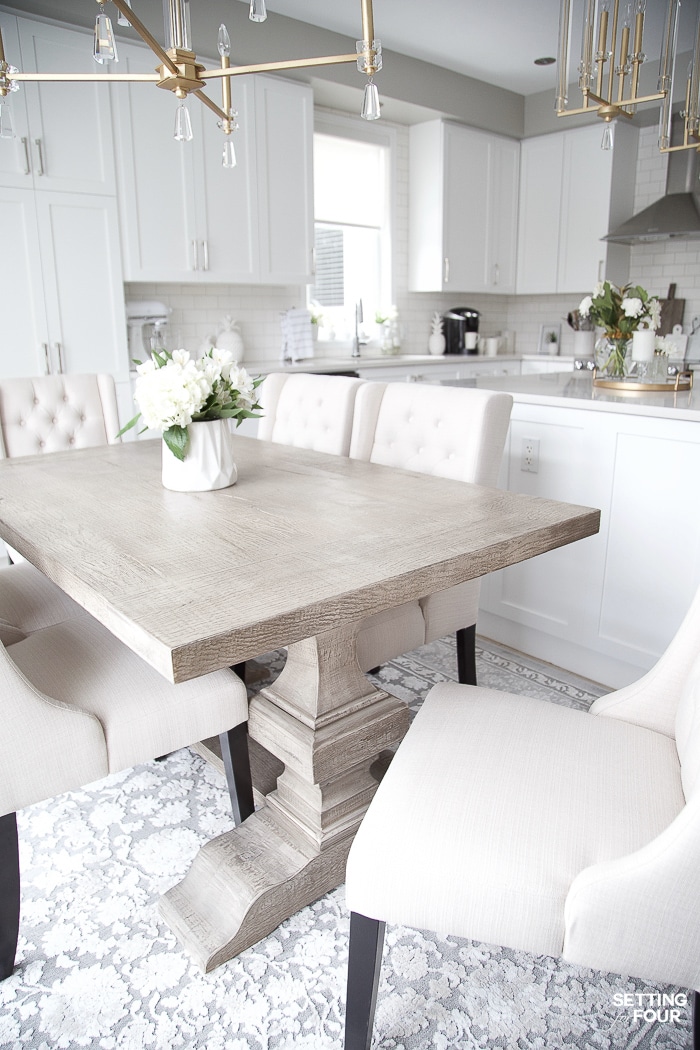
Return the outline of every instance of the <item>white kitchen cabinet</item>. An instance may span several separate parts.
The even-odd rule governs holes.
[[[232,105],[238,112],[238,130],[232,133],[238,164],[232,169],[224,169],[221,162],[224,140],[215,116],[194,97],[188,103],[194,136],[191,142],[176,142],[172,136],[177,100],[168,92],[154,90],[150,84],[112,85],[117,120],[119,191],[126,280],[246,283],[301,283],[310,279],[313,220],[311,206],[312,95],[308,87],[266,77],[243,76],[231,78]],[[120,47],[120,62],[130,71],[143,72],[153,69],[153,57],[144,49],[134,45]]]
[[[694,479],[700,476],[700,435],[697,421],[519,402],[515,399],[500,483],[511,491],[602,509],[600,533],[484,578],[478,628],[486,636],[613,688],[626,685],[651,668],[673,637],[700,581],[700,533],[697,528],[700,500]],[[523,445],[535,439],[539,444],[537,472],[522,469]]]
[[[523,294],[582,293],[593,288],[596,282],[606,278],[621,286],[629,279],[629,246],[609,244],[601,239],[615,226],[632,214],[638,131],[621,123],[615,130],[614,149],[606,152],[600,149],[601,125],[591,125],[524,140],[521,144],[520,187],[517,268],[517,292]]]
[[[12,246],[12,265],[4,267],[0,334],[3,350],[0,360],[0,376],[14,377],[63,372],[110,372],[117,378],[128,374],[126,337],[116,201],[115,197],[0,187],[0,224],[4,241]]]
[[[258,279],[260,283],[289,284],[308,283],[313,280],[314,215],[313,194],[313,92],[309,86],[273,77],[257,76],[255,80],[255,112],[259,263]]]
[[[565,358],[557,356],[545,357],[527,359],[523,359],[521,367],[521,375],[527,375],[573,371],[574,366],[572,358]]]
[[[14,140],[0,140],[0,183],[5,186],[86,193],[107,194],[115,192],[114,158],[109,90],[107,84],[89,83],[41,83],[23,82],[18,91],[9,95],[15,136]],[[0,11],[0,19],[7,61],[24,72],[66,72],[93,73],[96,67],[92,54],[92,38],[90,34],[19,18]]]
[[[475,378],[480,376],[513,375],[520,375],[520,360],[508,360],[488,359],[475,356],[450,355],[435,362],[410,364],[404,361],[391,365],[362,367],[361,360],[356,367],[362,379],[390,382],[438,383],[445,380],[454,380]]]
[[[518,196],[519,144],[515,141],[442,121],[430,121],[410,127],[409,186],[409,287],[411,291],[511,293],[515,290],[516,235]]]

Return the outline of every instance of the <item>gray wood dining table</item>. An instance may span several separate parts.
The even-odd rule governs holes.
[[[177,493],[161,486],[161,441],[144,441],[0,461],[0,535],[166,678],[176,683],[288,646],[285,670],[250,701],[249,734],[285,767],[255,813],[239,827],[203,845],[186,877],[160,899],[161,914],[204,970],[210,970],[270,933],[286,918],[343,881],[348,848],[378,783],[370,769],[380,752],[399,742],[409,723],[404,703],[370,683],[357,664],[353,639],[362,618],[594,534],[599,528],[599,511],[236,436],[238,484],[212,493]]]

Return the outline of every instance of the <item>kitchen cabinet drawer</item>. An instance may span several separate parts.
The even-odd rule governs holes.
[[[409,216],[409,287],[412,291],[509,293],[515,290],[516,237],[518,197],[519,142],[439,120],[410,127]]]

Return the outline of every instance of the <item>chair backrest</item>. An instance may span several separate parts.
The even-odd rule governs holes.
[[[349,455],[356,392],[365,384],[358,378],[300,373],[286,374],[275,373],[268,375],[259,389],[259,398],[263,414],[258,426],[258,437],[291,446],[345,456]]]
[[[411,384],[366,382],[357,394],[350,457],[452,479],[494,486],[498,476],[513,400],[510,394],[467,388]]]
[[[119,442],[117,435],[120,428],[114,380],[109,374],[64,374],[30,378],[0,379],[0,454],[2,458],[44,453]]]

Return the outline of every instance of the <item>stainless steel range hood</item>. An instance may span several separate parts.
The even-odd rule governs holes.
[[[672,239],[700,239],[700,204],[699,153],[692,149],[669,154],[666,190],[666,195],[610,232],[603,240],[623,244],[634,244],[649,241],[660,241]],[[682,122],[674,122],[674,132],[680,131],[680,140],[674,135],[672,140],[682,142]]]

